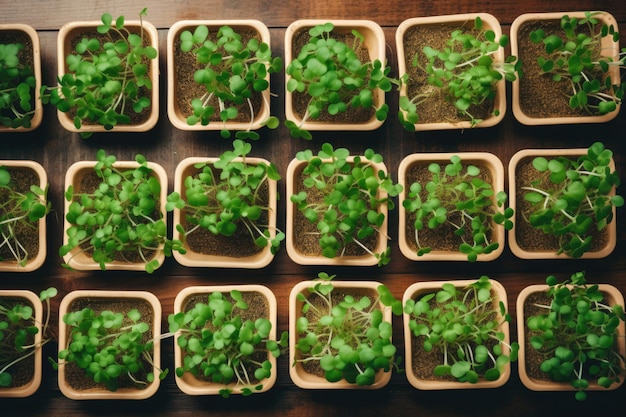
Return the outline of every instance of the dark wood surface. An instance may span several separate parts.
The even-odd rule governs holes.
[[[499,259],[490,263],[440,262],[413,262],[404,258],[397,247],[397,210],[390,213],[392,263],[384,267],[346,268],[302,267],[292,262],[283,248],[268,267],[258,270],[185,268],[170,259],[154,274],[119,272],[71,272],[63,269],[57,252],[62,240],[63,181],[66,169],[75,161],[92,159],[100,147],[122,159],[132,159],[137,152],[164,166],[169,175],[169,192],[173,189],[173,172],[179,161],[190,156],[215,156],[231,145],[216,133],[179,131],[170,124],[166,112],[166,40],[168,28],[180,19],[214,19],[257,18],[270,27],[272,50],[283,56],[285,27],[299,18],[370,19],[380,23],[386,35],[388,62],[397,76],[395,29],[405,18],[469,12],[488,12],[498,17],[506,34],[514,18],[522,13],[556,11],[596,9],[610,11],[625,29],[626,11],[622,0],[570,2],[565,0],[437,1],[395,0],[380,2],[351,0],[279,2],[270,0],[159,1],[131,2],[127,1],[89,2],[74,0],[22,3],[0,0],[0,23],[26,22],[38,30],[41,43],[44,83],[54,84],[56,75],[56,39],[59,26],[71,20],[97,20],[104,11],[133,19],[142,7],[148,6],[148,20],[160,29],[161,111],[156,129],[144,134],[108,133],[85,140],[62,129],[52,108],[46,107],[42,126],[32,133],[0,133],[0,159],[30,159],[40,162],[48,172],[53,211],[48,217],[48,256],[43,268],[31,274],[3,273],[0,277],[1,289],[30,289],[37,292],[52,285],[61,291],[53,305],[53,332],[57,331],[59,299],[73,289],[128,289],[152,291],[162,301],[164,321],[173,310],[174,296],[184,287],[194,285],[263,283],[273,290],[279,301],[279,331],[288,328],[287,300],[290,289],[301,280],[314,278],[320,269],[337,274],[338,279],[363,279],[384,281],[398,298],[412,282],[427,280],[466,279],[485,274],[502,282],[508,291],[509,309],[513,312],[518,293],[527,285],[541,283],[549,273],[565,277],[578,270],[587,270],[588,281],[610,283],[626,293],[626,235],[623,209],[617,215],[618,241],[615,252],[604,260],[525,261],[515,258],[507,248]],[[528,391],[519,381],[516,363],[510,380],[502,389],[422,392],[410,387],[404,374],[395,372],[389,385],[379,391],[311,391],[298,389],[289,379],[287,354],[279,359],[278,384],[268,393],[247,398],[190,397],[179,391],[171,374],[154,397],[144,401],[77,402],[65,398],[58,389],[55,372],[45,363],[43,385],[33,397],[18,400],[0,399],[0,414],[34,416],[148,416],[234,415],[283,416],[409,415],[432,416],[472,415],[493,416],[547,415],[553,413],[580,415],[588,411],[603,413],[608,410],[624,412],[626,387],[610,392],[592,393],[583,405],[575,402],[571,393],[540,393]],[[523,148],[585,147],[598,139],[614,150],[618,172],[626,173],[626,112],[608,124],[594,125],[527,127],[516,122],[510,110],[510,87],[507,87],[509,110],[503,122],[497,127],[462,131],[440,131],[411,134],[403,130],[396,119],[397,92],[386,96],[392,110],[384,127],[372,132],[318,132],[312,142],[291,139],[285,128],[261,132],[262,138],[253,144],[252,154],[274,161],[282,174],[297,151],[308,148],[317,151],[324,141],[347,147],[355,154],[370,146],[382,155],[395,180],[400,159],[413,152],[489,151],[497,154],[506,166],[514,153]],[[284,115],[284,77],[280,73],[272,78],[272,114]],[[401,318],[394,318],[394,336],[400,355],[404,354]],[[279,226],[284,229],[285,198],[283,181],[279,182]],[[173,346],[169,341],[164,345],[162,363],[173,369]],[[44,357],[56,355],[56,342],[44,348]],[[618,190],[625,195],[624,185]]]

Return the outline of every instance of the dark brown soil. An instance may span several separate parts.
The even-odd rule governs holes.
[[[369,121],[374,115],[374,109],[353,108],[349,105],[346,112],[331,115],[325,110],[321,112],[319,118],[309,120],[313,122],[330,122],[338,124],[359,123],[363,123]],[[301,93],[297,92],[292,92],[293,102],[293,111],[301,118],[305,115],[310,99],[309,95],[305,92]],[[292,42],[292,55],[295,60],[301,49],[310,40],[309,27],[300,30],[294,34]],[[339,33],[336,28],[333,32],[333,37],[338,41],[346,43],[348,45],[352,45],[354,39],[353,34]],[[355,50],[361,62],[365,63],[370,61],[369,53],[366,47],[362,45]]]
[[[524,346],[519,348],[523,348],[525,353],[525,362],[526,372],[530,378],[545,381],[549,381],[550,379],[548,375],[540,370],[540,366],[544,359],[544,357],[536,350],[531,346],[530,341],[531,336],[529,330],[525,328]],[[520,326],[525,325],[528,318],[535,315],[545,314],[549,311],[545,309],[537,307],[535,304],[550,305],[551,300],[544,292],[532,293],[525,301],[524,306],[524,314],[523,321],[517,324]]]
[[[443,23],[439,24],[418,25],[408,29],[405,33],[404,38],[405,63],[409,79],[407,87],[408,97],[414,97],[420,94],[431,94],[436,88],[429,85],[427,81],[428,75],[424,70],[414,66],[412,62],[417,53],[419,57],[419,65],[424,68],[428,62],[422,50],[426,45],[439,50],[444,48],[453,31],[461,28],[458,24]],[[471,120],[466,116],[460,115],[453,102],[447,99],[441,90],[437,90],[426,100],[417,106],[417,113],[419,117],[418,124],[445,122],[451,123]],[[472,106],[467,110],[477,119],[486,119],[493,111],[493,102],[477,106]],[[473,31],[473,22],[468,22],[464,28],[469,32]]]
[[[430,247],[434,251],[445,251],[458,252],[460,243],[462,242],[460,237],[454,235],[455,228],[447,223],[435,229],[431,229],[426,226],[419,232],[419,240],[422,247]],[[407,191],[414,182],[422,184],[422,191],[419,195],[423,202],[428,193],[425,189],[425,184],[431,179],[432,175],[428,170],[428,167],[432,161],[424,161],[413,164],[407,171],[405,182]],[[407,238],[407,244],[413,251],[417,252],[418,248],[415,238],[415,230],[414,226],[416,215],[407,210],[406,215],[405,234]],[[480,178],[486,182],[493,183],[493,179],[489,170],[479,165],[475,161],[471,164],[478,166],[481,170]],[[469,229],[465,234],[464,239],[469,243],[473,242],[471,231]],[[456,224],[460,224],[459,216],[455,214],[450,217],[450,220]],[[447,161],[439,164],[443,167],[450,162]],[[487,237],[491,240],[491,235]]]
[[[185,117],[192,115],[193,111],[191,104],[192,99],[197,98],[201,98],[206,92],[206,88],[202,85],[198,84],[194,79],[194,73],[200,69],[205,68],[205,65],[198,63],[195,56],[190,52],[186,53],[180,50],[180,37],[175,42],[174,52],[175,72],[174,76],[176,85],[175,105]],[[236,118],[229,121],[237,122],[249,122],[252,117],[248,103],[237,106],[238,114]],[[263,103],[262,93],[254,93],[250,98],[255,117],[259,114]],[[251,29],[238,31],[244,45],[251,39],[255,38],[261,41],[259,33]],[[212,121],[220,121],[218,100],[215,98],[208,102],[216,109]],[[215,40],[218,28],[209,27],[209,39]],[[225,103],[230,106],[233,103]]]
[[[39,252],[39,225],[38,222],[29,226],[24,226],[16,225],[13,232],[29,254],[29,259],[34,259]],[[28,168],[20,168],[6,167],[11,176],[11,181],[16,191],[25,192],[29,191],[31,185],[39,185],[40,180],[34,171]],[[5,259],[8,261],[14,261],[14,258],[10,250],[4,245],[0,247],[0,259]],[[0,189],[0,201],[4,202],[7,197],[6,192]],[[3,214],[3,211],[0,207],[0,218]]]
[[[515,206],[517,220],[514,228],[516,240],[521,249],[528,252],[537,252],[552,251],[557,252],[559,248],[559,239],[551,235],[546,235],[542,231],[531,226],[528,220],[529,214],[533,209],[533,205],[524,199],[524,195],[527,191],[522,189],[522,187],[530,186],[531,182],[536,181],[539,177],[537,172],[532,165],[532,158],[527,158],[520,161],[515,171],[516,179],[516,208]],[[592,235],[592,246],[590,251],[598,251],[607,246],[608,240],[608,235],[607,228],[600,232],[591,227]],[[543,175],[543,181],[540,186],[550,188],[550,181]]]
[[[139,310],[141,317],[140,321],[147,323],[151,329],[143,335],[143,342],[147,342],[153,338],[153,333],[154,311],[151,306],[146,300],[131,298],[122,298],[118,299],[108,298],[80,298],[72,302],[68,307],[68,312],[75,311],[79,311],[85,308],[90,308],[97,314],[107,310],[115,312],[127,312],[133,309]],[[75,364],[66,362],[65,365],[65,379],[72,388],[79,391],[92,389],[94,388],[107,390],[104,384],[98,384],[85,374],[84,370],[80,368]],[[119,383],[119,388],[131,388],[142,389],[147,386],[138,384],[133,383],[127,376],[120,376]],[[153,371],[153,366],[145,360],[143,362],[143,371],[136,372],[135,377],[139,380],[146,380],[146,373]],[[131,324],[129,319],[125,317],[125,324]],[[62,337],[67,337],[70,335],[59,335]]]
[[[542,74],[537,62],[537,57],[545,56],[544,43],[536,44],[530,41],[530,32],[541,28],[547,33],[562,33],[559,20],[550,21],[528,22],[521,25],[518,34],[518,59],[522,62],[523,76],[519,78],[520,98],[520,108],[528,117],[541,118],[576,116],[589,115],[583,110],[572,109],[569,105],[569,95],[571,95],[571,87],[569,81],[565,80],[558,82],[554,82],[549,74]]]
[[[33,379],[34,373],[35,359],[34,355],[30,355],[23,360],[15,364],[8,370],[12,377],[12,383],[7,387],[0,388],[0,390],[9,389],[21,387],[27,384]],[[29,352],[15,353],[13,347],[15,338],[11,335],[7,333],[8,337],[0,341],[0,369],[15,359]],[[33,308],[34,315],[34,306],[26,299],[19,297],[3,297],[0,298],[0,305],[5,308],[10,309],[14,307],[18,304],[27,305]],[[34,336],[31,335],[26,342],[27,345],[34,343]],[[5,363],[5,358],[9,359]]]
[[[243,299],[248,305],[248,309],[242,310],[236,307],[233,310],[234,314],[239,314],[244,322],[248,320],[255,321],[259,318],[269,318],[269,306],[268,301],[261,293],[255,292],[242,292]],[[183,304],[183,311],[189,311],[198,303],[207,303],[208,293],[190,295]],[[263,351],[257,351],[252,356],[252,360],[262,362],[268,358],[268,353]],[[252,383],[260,382],[254,376],[254,368],[251,366],[247,368],[248,374],[251,378]],[[200,376],[193,376],[199,380],[212,382],[210,378],[199,375]],[[229,294],[224,294],[226,300],[233,301]],[[208,322],[206,328],[213,329],[215,328]]]
[[[255,255],[263,250],[254,243],[254,239],[258,235],[251,236],[249,231],[243,223],[239,222],[236,232],[231,236],[217,235],[203,228],[198,228],[188,235],[186,235],[186,241],[191,251],[207,255],[214,255],[234,257],[247,257]],[[259,190],[260,204],[268,206],[269,194],[269,188],[267,182],[264,182]],[[269,221],[268,211],[263,211],[260,218],[256,223],[260,225],[267,225]],[[183,226],[187,232],[194,226],[185,224],[185,211],[183,210],[181,214],[181,219],[183,219]],[[213,206],[216,204],[214,196],[209,196],[209,206]],[[185,190],[182,191],[184,196]]]
[[[317,223],[311,223],[299,210],[295,209],[293,223],[294,246],[299,253],[306,256],[321,256],[322,252],[320,247],[319,238],[319,233],[317,230]],[[296,183],[294,189],[294,195],[302,191],[307,192],[307,200],[309,204],[323,204],[323,200],[328,191],[315,188],[306,188],[303,183],[307,176],[300,171],[296,179]],[[344,253],[338,252],[337,256],[363,256],[368,255],[366,251],[356,243],[353,242],[346,244]],[[360,242],[372,251],[376,246],[378,234],[374,233],[375,234]]]

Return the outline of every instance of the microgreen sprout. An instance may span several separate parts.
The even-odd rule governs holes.
[[[402,203],[407,212],[414,213],[415,242],[418,248],[417,255],[421,256],[430,252],[433,247],[421,245],[419,234],[425,227],[432,229],[451,227],[459,242],[459,251],[467,255],[469,261],[476,261],[480,255],[488,254],[499,248],[499,243],[492,241],[495,228],[501,226],[508,230],[512,229],[513,223],[510,219],[513,215],[513,209],[509,207],[501,211],[501,207],[506,203],[507,195],[504,191],[494,192],[492,185],[481,177],[480,167],[470,164],[464,164],[459,155],[454,155],[443,169],[438,163],[432,163],[427,167],[432,179],[423,183],[416,182],[411,184],[406,198]]]
[[[191,103],[193,114],[187,117],[186,121],[190,126],[200,123],[204,126],[215,120],[221,120],[224,126],[221,132],[221,137],[230,138],[230,132],[226,127],[226,122],[235,119],[238,115],[240,106],[247,106],[250,112],[250,127],[255,119],[252,97],[257,93],[265,100],[261,93],[269,89],[268,75],[280,71],[282,64],[281,57],[273,57],[269,45],[254,38],[249,39],[246,43],[242,42],[242,36],[229,26],[221,26],[213,37],[209,36],[209,29],[204,25],[198,25],[193,32],[185,29],[180,36],[182,52],[193,54],[202,67],[194,72],[194,80],[207,89],[202,96],[194,98]],[[258,140],[259,134],[249,129],[236,132],[236,138]],[[275,116],[271,116],[262,123],[272,129],[278,127],[279,121]]]
[[[600,386],[606,388],[620,381],[626,371],[626,360],[617,347],[617,338],[624,338],[625,334],[619,334],[618,326],[625,320],[624,307],[618,304],[607,305],[603,294],[597,284],[586,284],[585,272],[576,272],[567,280],[560,282],[552,275],[547,277],[546,282],[550,288],[545,292],[548,298],[547,304],[534,304],[545,312],[527,317],[526,323],[530,332],[530,344],[533,350],[541,354],[543,360],[539,368],[552,380],[559,382],[569,382],[576,390],[575,398],[580,401],[586,400],[586,391],[592,378]]]
[[[21,191],[16,189],[8,169],[4,166],[0,166],[0,217],[0,248],[7,248],[19,266],[25,266],[29,259],[30,254],[21,240],[26,230],[37,233],[39,220],[45,217],[51,208],[51,203],[47,201],[47,185],[45,189],[36,184],[32,184],[27,191]],[[4,260],[0,256],[0,261]]]
[[[562,253],[574,258],[578,258],[591,249],[594,230],[601,231],[613,220],[613,208],[623,206],[624,198],[619,195],[612,195],[614,189],[620,185],[620,179],[615,171],[611,171],[610,166],[613,153],[600,142],[596,142],[590,146],[585,154],[577,158],[561,156],[549,160],[544,157],[536,157],[531,164],[540,175],[527,186],[521,188],[526,191],[524,199],[532,204],[531,213],[523,213],[529,224],[546,234],[556,236],[559,241],[558,255]]]
[[[433,367],[433,375],[438,377],[449,376],[460,382],[477,383],[481,377],[490,382],[500,378],[504,368],[509,362],[517,360],[519,344],[515,342],[509,345],[501,328],[502,324],[510,321],[510,316],[506,312],[506,305],[494,296],[491,282],[487,276],[482,277],[463,288],[458,288],[450,283],[443,283],[441,290],[424,294],[418,299],[408,299],[404,306],[404,311],[409,317],[409,327],[425,351],[438,353],[441,358],[440,363]]]
[[[18,363],[35,354],[40,348],[51,340],[47,336],[50,314],[50,299],[57,295],[57,288],[51,287],[40,292],[39,299],[45,303],[45,317],[43,323],[37,323],[33,314],[33,308],[28,304],[16,303],[10,308],[0,300],[0,387],[9,387],[14,379],[10,369]],[[36,343],[32,342],[34,337],[41,329],[41,340]]]
[[[389,108],[386,103],[380,104],[375,102],[375,92],[381,90],[388,93],[399,81],[389,77],[390,68],[378,59],[372,61],[362,62],[357,53],[364,43],[364,36],[356,30],[352,30],[353,40],[346,43],[339,40],[333,33],[334,25],[329,22],[309,28],[310,38],[285,69],[288,77],[287,90],[291,93],[305,93],[309,98],[306,110],[299,124],[292,120],[286,120],[285,124],[288,128],[292,137],[311,140],[312,134],[301,126],[308,120],[319,119],[323,113],[333,116],[347,111],[350,106],[354,108],[373,109],[377,120],[385,121]]]
[[[441,93],[447,100],[454,103],[460,117],[471,121],[472,127],[483,121],[472,114],[472,106],[492,103],[496,94],[496,86],[501,80],[514,81],[519,67],[516,57],[511,56],[500,62],[494,55],[502,48],[508,46],[508,36],[503,35],[497,40],[494,30],[484,30],[481,17],[475,17],[473,31],[462,29],[454,30],[442,51],[426,45],[422,50],[427,62],[422,66],[418,52],[413,58],[412,65],[427,73],[429,87],[419,91],[413,96],[401,95],[399,101],[399,120],[406,130],[415,131],[415,124],[420,121],[416,106]],[[402,82],[407,84],[411,82],[408,73],[401,76]]]
[[[167,239],[166,218],[159,208],[161,185],[143,155],[136,155],[135,160],[138,164],[136,168],[120,169],[115,166],[116,159],[115,155],[107,155],[103,149],[96,152],[97,161],[93,169],[100,182],[95,190],[85,190],[75,193],[73,185],[69,185],[65,194],[66,200],[71,203],[65,216],[70,226],[66,231],[67,243],[61,246],[59,253],[62,257],[79,248],[62,266],[71,269],[72,259],[77,253],[84,252],[90,255],[102,270],[106,270],[106,264],[119,259],[132,262],[134,257],[145,263],[146,272],[151,273],[161,265],[157,258],[149,259],[154,252],[161,251],[167,256],[171,256],[173,250],[186,253],[181,241]]]
[[[530,33],[530,40],[537,44],[543,43],[545,48],[545,55],[537,57],[537,64],[543,73],[547,74],[556,82],[566,82],[570,84],[569,104],[571,108],[583,110],[588,113],[601,115],[615,111],[622,100],[626,87],[626,83],[619,84],[619,80],[613,79],[609,73],[611,67],[625,68],[626,48],[618,58],[603,56],[605,49],[602,44],[604,38],[610,39],[614,42],[619,42],[619,34],[613,25],[602,24],[597,17],[602,12],[585,12],[584,18],[577,18],[563,15],[560,22],[562,32],[548,34],[542,29],[538,29]]]
[[[23,127],[27,128],[31,127],[31,121],[35,111],[33,104],[33,96],[35,92],[36,81],[34,75],[33,68],[20,61],[20,51],[24,49],[24,45],[20,43],[12,43],[8,44],[0,44],[0,126],[15,128]]]
[[[288,333],[283,331],[280,340],[271,340],[270,335],[272,328],[272,322],[263,316],[254,319],[243,319],[242,314],[250,307],[239,290],[232,290],[228,295],[220,292],[213,292],[207,296],[206,302],[198,302],[188,310],[172,314],[168,318],[170,333],[179,332],[176,342],[178,347],[183,350],[183,366],[176,369],[176,375],[181,378],[187,371],[197,378],[204,378],[225,386],[219,392],[224,398],[229,397],[234,390],[226,385],[234,384],[241,389],[242,395],[246,396],[262,389],[264,380],[270,377],[272,372],[277,372],[272,366],[268,354],[278,358],[288,344]]]
[[[331,144],[325,143],[316,157],[308,150],[298,152],[296,158],[301,161],[306,161],[304,186],[311,191],[301,191],[289,197],[310,223],[317,224],[317,232],[322,255],[328,258],[342,256],[348,244],[355,243],[368,253],[378,259],[379,267],[390,262],[390,247],[381,253],[374,253],[363,244],[364,240],[381,232],[380,228],[385,220],[385,215],[378,210],[385,203],[390,211],[395,206],[390,197],[397,196],[402,189],[401,185],[395,184],[384,170],[377,168],[374,164],[383,162],[382,156],[367,148],[363,156],[354,156],[351,161],[349,150],[344,148],[334,149]],[[321,194],[321,202],[311,196]]]
[[[59,363],[49,359],[55,369],[61,365],[66,367],[71,363],[83,370],[85,374],[97,383],[102,383],[109,391],[116,391],[126,378],[136,387],[143,388],[154,381],[155,376],[153,370],[155,365],[153,359],[154,339],[150,339],[151,325],[142,320],[140,311],[134,308],[125,313],[106,310],[98,313],[88,307],[79,310],[68,312],[61,318],[70,330],[67,336],[68,344],[67,348],[58,352]],[[158,377],[161,381],[167,376],[168,370],[158,369]]]
[[[157,49],[147,44],[142,18],[147,14],[145,8],[139,13],[140,25],[140,33],[132,33],[125,25],[124,15],[114,19],[107,12],[101,16],[102,24],[97,27],[97,35],[83,37],[75,47],[74,51],[65,57],[68,70],[58,81],[59,85],[55,87],[41,86],[41,96],[43,104],[52,103],[59,111],[71,114],[76,129],[80,129],[83,124],[100,124],[108,131],[120,124],[131,124],[131,111],[139,115],[152,105],[150,95],[145,91],[152,89],[153,81],[150,77],[150,61],[157,59]],[[81,132],[81,137],[89,137],[93,132]]]
[[[269,226],[260,223],[264,212],[269,216],[270,208],[267,199],[262,190],[269,180],[278,181],[280,176],[275,165],[265,163],[251,164],[245,159],[251,150],[251,145],[237,138],[233,143],[233,150],[224,152],[214,163],[201,163],[194,165],[199,172],[184,179],[185,198],[177,192],[170,193],[166,207],[169,212],[175,208],[183,211],[188,230],[181,225],[175,226],[184,238],[200,228],[205,229],[216,235],[231,236],[241,227],[246,227],[252,240],[258,247],[263,248],[270,245],[272,254],[276,252],[285,236],[283,232],[271,230]]]
[[[388,372],[399,365],[400,358],[396,358],[396,348],[392,341],[392,323],[384,320],[381,303],[392,310],[395,315],[402,314],[402,303],[394,297],[386,286],[379,285],[376,296],[365,295],[359,296],[350,294],[348,290],[336,289],[330,281],[336,276],[321,272],[317,276],[321,280],[308,289],[308,295],[299,292],[296,299],[302,303],[301,315],[297,318],[296,327],[298,334],[296,349],[300,356],[294,360],[301,363],[316,361],[323,370],[325,379],[330,382],[336,382],[344,379],[349,382],[361,386],[373,385],[378,371]]]

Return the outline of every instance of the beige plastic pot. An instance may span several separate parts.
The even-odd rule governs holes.
[[[215,121],[204,126],[199,123],[192,125],[187,124],[186,120],[188,115],[182,111],[177,95],[180,90],[178,82],[177,69],[180,65],[176,59],[180,34],[186,30],[193,32],[197,26],[204,25],[208,27],[210,33],[216,33],[219,28],[225,25],[230,27],[237,32],[244,30],[254,30],[259,34],[261,41],[270,46],[270,33],[267,27],[260,21],[252,19],[234,19],[230,20],[184,20],[174,23],[168,32],[167,40],[168,74],[168,89],[167,110],[170,121],[175,127],[181,130],[195,131],[202,130],[220,130],[225,128],[229,130],[259,130],[270,115],[270,87],[262,92],[262,102],[260,110],[250,122],[237,122],[231,121],[224,123],[220,121]],[[270,74],[268,73],[265,79],[270,83]]]
[[[161,340],[160,342],[162,308],[160,302],[154,294],[146,291],[117,291],[95,290],[76,290],[68,293],[62,300],[59,307],[59,341],[58,348],[59,352],[68,348],[69,342],[70,326],[66,325],[62,319],[64,315],[72,310],[72,304],[78,300],[84,299],[96,302],[118,301],[126,299],[134,303],[133,308],[140,302],[148,303],[152,311],[153,318],[152,325],[152,335],[154,342],[152,355],[153,365],[151,371],[155,376],[154,381],[150,383],[143,389],[138,389],[130,387],[121,387],[116,391],[109,391],[105,386],[81,389],[74,387],[71,382],[71,373],[66,372],[66,364],[64,360],[59,360],[58,375],[58,383],[61,393],[68,398],[74,400],[142,400],[153,396],[157,391],[160,385],[160,379],[156,376],[160,373],[161,361]]]
[[[491,184],[495,194],[504,190],[504,168],[502,162],[496,155],[485,152],[462,152],[460,153],[417,153],[406,156],[399,165],[398,180],[402,185],[403,189],[399,196],[399,234],[398,242],[400,249],[404,256],[413,261],[467,261],[467,255],[457,250],[449,251],[435,248],[429,253],[419,256],[409,243],[409,239],[415,239],[414,234],[408,223],[408,212],[402,203],[407,197],[411,185],[407,181],[407,176],[416,165],[427,165],[434,162],[444,166],[449,163],[452,156],[458,155],[464,164],[472,164],[488,171],[492,180]],[[492,242],[498,242],[500,247],[488,254],[478,256],[477,261],[491,261],[497,259],[503,252],[505,244],[505,228],[494,224]]]
[[[255,254],[242,257],[231,256],[227,253],[221,254],[205,254],[192,250],[188,243],[184,241],[185,255],[174,251],[174,258],[182,265],[190,267],[222,267],[256,269],[265,267],[273,260],[274,256],[271,251],[271,247],[267,246]],[[185,193],[184,182],[186,178],[200,172],[193,166],[198,163],[214,163],[218,158],[189,157],[181,161],[176,168],[174,182],[174,191],[179,193],[184,199]],[[277,208],[277,181],[268,179],[268,205],[269,209],[268,216],[268,229],[270,233],[270,238],[274,238],[276,234]],[[185,220],[185,213],[179,209],[173,209],[173,225],[181,224],[184,228]],[[246,163],[253,165],[261,163],[270,164],[266,159],[246,157]],[[182,234],[174,227],[173,234],[173,239],[180,239]],[[238,162],[242,158],[236,158],[233,162]]]

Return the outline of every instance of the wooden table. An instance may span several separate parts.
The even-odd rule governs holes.
[[[504,283],[509,295],[509,310],[513,312],[517,295],[524,286],[543,282],[546,275],[556,273],[563,277],[579,270],[587,270],[588,281],[612,283],[626,293],[626,233],[623,209],[617,214],[618,240],[616,252],[604,260],[523,261],[513,256],[507,248],[499,259],[490,263],[414,262],[404,259],[397,247],[397,210],[390,217],[392,262],[385,267],[347,268],[302,267],[293,263],[283,248],[268,267],[260,270],[218,269],[193,269],[180,266],[171,258],[152,277],[143,273],[105,272],[80,273],[64,270],[56,253],[62,241],[64,173],[73,162],[92,159],[100,147],[122,159],[132,159],[137,152],[163,165],[170,175],[169,190],[173,189],[173,172],[179,161],[190,156],[216,156],[231,145],[216,133],[179,131],[170,124],[166,112],[166,39],[168,28],[180,19],[212,19],[257,18],[270,28],[274,53],[283,56],[285,27],[298,18],[372,19],[382,26],[386,35],[388,61],[397,76],[395,29],[403,20],[411,17],[485,11],[498,17],[506,34],[514,18],[525,12],[569,11],[574,3],[564,0],[501,0],[497,2],[389,0],[384,2],[309,0],[286,2],[267,0],[160,1],[148,0],[139,3],[119,0],[96,3],[74,0],[52,0],[27,6],[8,0],[0,0],[0,22],[23,22],[34,26],[40,34],[44,82],[52,86],[56,76],[56,38],[59,27],[70,20],[97,20],[104,11],[134,19],[142,7],[148,7],[148,20],[160,29],[161,115],[156,128],[145,134],[110,133],[85,140],[60,128],[54,108],[46,107],[42,127],[28,134],[5,133],[0,135],[0,159],[32,159],[41,163],[48,172],[53,211],[48,217],[48,257],[41,270],[29,274],[5,273],[0,276],[0,287],[8,289],[28,288],[37,292],[52,285],[61,291],[53,305],[53,329],[57,329],[59,299],[73,289],[146,289],[157,295],[163,304],[163,319],[172,312],[174,296],[184,287],[192,285],[263,283],[272,289],[279,300],[279,330],[288,328],[287,299],[291,287],[299,281],[314,278],[320,269],[337,274],[338,279],[378,280],[388,285],[398,298],[412,282],[427,280],[466,279],[485,274]],[[546,415],[553,413],[582,415],[584,411],[604,413],[609,409],[624,412],[626,387],[610,392],[592,393],[584,404],[574,402],[572,393],[536,393],[528,390],[520,383],[515,365],[510,381],[501,389],[484,391],[468,390],[423,393],[412,388],[403,374],[394,373],[390,385],[378,391],[310,391],[298,389],[289,379],[287,355],[279,358],[278,383],[269,393],[245,398],[190,397],[179,391],[171,373],[153,398],[139,402],[79,402],[66,399],[58,390],[55,373],[46,362],[42,386],[33,397],[17,400],[0,399],[0,414],[38,416],[84,416],[93,415],[142,416],[241,415],[286,416],[409,415],[432,416],[462,415],[501,416]],[[411,134],[403,130],[395,117],[398,97],[395,92],[387,96],[391,109],[389,120],[378,130],[366,133],[332,132],[315,134],[312,142],[291,139],[285,128],[264,132],[251,153],[274,161],[283,175],[296,152],[309,147],[316,152],[324,141],[348,147],[355,154],[370,146],[382,154],[395,180],[400,159],[411,152],[493,151],[507,165],[512,155],[522,148],[585,147],[599,139],[615,152],[618,172],[626,173],[626,113],[622,112],[614,121],[603,125],[528,127],[517,123],[510,110],[501,124],[492,128],[458,131],[440,131]],[[626,10],[622,0],[593,1],[580,0],[578,10],[601,8],[614,14],[623,30],[626,24]],[[284,78],[280,73],[272,79],[273,114],[284,115]],[[173,369],[173,345],[165,342],[162,363]],[[402,321],[394,319],[394,337],[403,355]],[[278,187],[283,196],[279,206],[279,227],[284,228],[285,197],[283,180]],[[56,355],[56,342],[44,348],[44,357]]]

